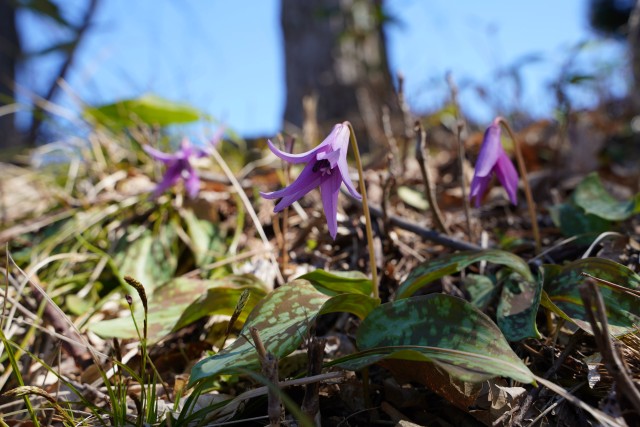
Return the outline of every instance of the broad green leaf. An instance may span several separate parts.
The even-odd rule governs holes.
[[[496,319],[498,325],[508,341],[519,341],[526,338],[540,338],[536,323],[536,317],[540,303],[542,288],[542,283],[524,280],[520,275],[511,272],[504,282],[500,299],[497,310]]]
[[[361,324],[357,334],[357,346],[361,351],[331,363],[349,369],[358,369],[387,358],[421,361],[433,363],[451,375],[464,381],[478,382],[499,376],[505,376],[524,383],[534,383],[534,378],[530,371],[512,350],[499,329],[488,317],[466,301],[456,297],[442,294],[432,294],[399,300],[381,305],[374,309]]]
[[[576,188],[572,197],[575,204],[583,209],[586,213],[595,215],[601,218],[612,221],[620,221],[625,220],[635,214],[640,212],[640,193],[630,200],[626,201],[618,201],[605,189],[597,173],[594,172],[588,175]]]
[[[119,271],[122,276],[128,275],[134,278],[142,284],[149,295],[154,289],[170,280],[173,276],[178,264],[176,249],[177,235],[172,225],[162,226],[156,233],[146,228],[139,234],[139,227],[145,226],[132,226],[127,229],[127,236],[140,234],[133,242],[128,242],[126,236],[121,240],[113,257]]]
[[[339,272],[335,271],[329,272],[321,269],[317,269],[298,278],[310,281],[314,286],[326,294],[331,296],[343,293],[358,293],[364,295],[371,295],[372,289],[371,280],[360,271],[353,271]]]
[[[190,380],[191,385],[198,381],[220,374],[238,373],[243,369],[252,369],[259,366],[258,356],[252,342],[246,340],[250,335],[249,329],[254,326],[258,331],[261,339],[267,350],[277,358],[281,358],[293,352],[307,335],[317,316],[324,313],[339,311],[352,312],[357,315],[362,315],[369,310],[362,309],[364,305],[372,306],[380,302],[363,294],[341,294],[331,297],[323,293],[307,280],[298,279],[275,290],[265,297],[251,312],[239,336],[234,342],[219,353],[197,363],[192,370]]]
[[[550,207],[550,214],[554,223],[560,230],[563,235],[568,237],[577,236],[583,234],[590,233],[596,235],[611,229],[611,222],[598,216],[584,212],[584,210],[571,204],[562,204]],[[588,240],[587,244],[593,241],[593,237],[585,236]]]
[[[380,305],[380,299],[374,298],[366,295],[351,293],[353,294],[340,294],[333,297],[324,304],[320,314],[325,314],[335,312],[349,312],[363,319],[376,307]]]
[[[483,251],[470,251],[451,254],[432,260],[427,261],[414,268],[407,279],[401,284],[397,292],[397,299],[407,298],[426,285],[442,277],[459,272],[470,265],[482,261],[487,261],[492,263],[505,265],[521,275],[526,281],[533,282],[534,279],[526,262],[519,257],[508,252],[497,250],[485,250]]]
[[[175,124],[183,124],[197,121],[202,117],[202,113],[196,109],[188,105],[171,101],[152,95],[146,95],[139,98],[124,100],[118,102],[97,107],[85,108],[85,114],[91,117],[100,123],[104,125],[117,130],[142,123],[150,125],[154,125],[165,126]]]
[[[187,227],[187,232],[191,241],[191,248],[194,253],[194,257],[196,262],[196,266],[201,267],[212,262],[216,255],[221,255],[224,251],[224,243],[217,225],[210,221],[200,219],[190,210],[183,210],[181,215],[185,222]]]
[[[151,343],[156,342],[168,334],[205,316],[214,314],[231,315],[244,289],[250,290],[250,296],[246,304],[245,310],[239,315],[239,320],[243,321],[247,318],[249,311],[266,295],[266,286],[254,276],[246,275],[244,276],[228,276],[221,279],[211,280],[203,280],[184,278],[176,278],[156,290],[151,296],[149,301],[148,324],[148,338]],[[102,337],[131,338],[138,338],[133,320],[129,317],[122,317],[91,324],[88,328]],[[142,332],[143,318],[143,311],[141,305],[137,304],[135,308],[135,316],[138,326]]]
[[[584,272],[624,287],[636,290],[640,290],[640,277],[625,266],[604,258],[586,258],[571,263],[565,266],[547,265],[543,266],[545,273],[544,288],[551,303],[549,305],[544,297],[542,302],[544,306],[555,312],[560,309],[562,317],[571,319],[574,323],[591,334],[591,328],[587,319],[578,287],[587,279],[580,274]],[[607,309],[607,315],[611,333],[615,335],[621,335],[635,330],[640,323],[640,302],[639,298],[612,288],[597,281]]]

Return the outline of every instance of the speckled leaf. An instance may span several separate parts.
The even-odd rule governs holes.
[[[552,305],[543,299],[542,304],[553,311],[561,310],[560,314],[569,318],[581,328],[590,333],[591,329],[586,316],[578,288],[587,279],[580,274],[583,272],[608,281],[620,286],[640,291],[640,277],[625,266],[604,258],[586,258],[571,263],[565,266],[549,265],[544,266],[545,275],[544,288]],[[627,333],[635,329],[640,323],[640,300],[635,296],[630,295],[597,282],[605,302],[610,329],[612,334],[619,335]]]
[[[229,346],[219,353],[201,361],[194,366],[191,373],[190,384],[218,374],[238,373],[240,369],[252,369],[259,366],[258,356],[252,342],[247,341],[246,337],[250,337],[249,328],[256,327],[268,352],[279,358],[286,356],[298,348],[319,314],[340,311],[351,312],[360,316],[369,311],[371,306],[378,304],[377,300],[361,294],[341,294],[331,297],[323,293],[307,280],[298,279],[275,290],[265,297],[251,312],[238,338]]]
[[[519,274],[526,280],[532,282],[534,281],[533,277],[526,262],[517,256],[505,251],[495,250],[486,250],[482,251],[472,251],[455,253],[422,263],[412,271],[407,279],[402,283],[397,291],[397,299],[408,298],[418,290],[424,286],[444,276],[456,273],[474,263],[482,261],[505,265],[509,267]]]
[[[186,229],[191,241],[191,246],[197,266],[201,267],[213,261],[214,257],[223,253],[224,249],[223,244],[223,239],[220,235],[217,225],[210,221],[200,219],[190,210],[186,210],[182,212],[182,217],[186,224]]]
[[[252,342],[246,339],[250,336],[249,329],[253,327],[257,328],[261,339],[267,350],[278,358],[284,357],[292,352],[299,346],[322,307],[330,297],[320,292],[306,280],[296,280],[275,290],[268,295],[254,308],[246,322],[238,338],[229,346],[219,353],[197,363],[192,370],[190,380],[191,384],[202,379],[221,373],[238,373],[240,368],[251,369],[259,365],[258,357]]]
[[[310,281],[318,289],[328,295],[335,295],[343,293],[358,293],[364,295],[371,295],[372,289],[371,280],[360,271],[333,272],[329,272],[319,269],[301,276],[300,279],[304,279]]]
[[[239,316],[239,320],[245,320],[249,312],[266,294],[266,285],[254,276],[245,275],[243,276],[228,276],[221,279],[211,280],[203,280],[184,278],[176,278],[156,290],[151,296],[149,301],[148,324],[148,339],[152,344],[175,330],[197,320],[205,315],[218,314],[231,315],[244,289],[248,289],[251,293],[244,312]],[[133,338],[138,337],[134,324],[129,316],[98,322],[90,325],[89,329],[102,337]],[[135,308],[136,321],[141,329],[143,320],[143,309],[138,303]]]
[[[574,203],[583,209],[588,214],[592,214],[604,219],[612,221],[621,221],[627,219],[640,211],[640,193],[631,199],[626,201],[617,201],[604,187],[597,173],[594,172],[588,175],[576,188],[572,196]]]
[[[504,376],[525,383],[534,383],[533,375],[512,350],[499,329],[488,317],[469,303],[459,298],[442,294],[433,294],[404,299],[381,305],[373,310],[362,323],[357,334],[357,345],[361,352],[341,359],[333,363],[348,369],[359,369],[372,363],[388,358],[412,360],[434,363],[451,375],[464,381],[479,382],[493,377]]]
[[[485,309],[491,301],[496,295],[499,289],[491,278],[487,276],[475,274],[467,274],[464,280],[464,289],[470,294],[470,303],[481,310]]]
[[[119,243],[114,259],[121,276],[131,276],[143,284],[148,295],[157,287],[165,283],[172,278],[177,266],[177,256],[167,255],[176,253],[178,251],[173,249],[177,242],[177,235],[172,226],[163,226],[156,232],[146,229],[141,232],[139,227],[128,227],[127,236],[140,235],[132,242],[128,242],[124,237]]]
[[[505,280],[497,310],[496,319],[498,325],[508,341],[518,341],[527,338],[540,338],[536,323],[536,317],[540,303],[542,288],[542,282],[533,282],[525,280],[519,274],[511,273]]]

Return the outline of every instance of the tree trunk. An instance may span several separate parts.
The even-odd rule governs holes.
[[[316,140],[311,142],[316,143],[319,136],[326,135],[334,124],[348,119],[353,125],[362,149],[368,152],[386,148],[386,139],[382,130],[381,111],[383,105],[388,105],[393,113],[399,111],[388,66],[381,16],[381,0],[281,0],[281,24],[283,28],[287,95],[284,116],[284,130],[306,128],[317,120],[318,129],[305,139]]]
[[[9,0],[0,0],[0,108],[15,103],[14,85],[16,74],[16,69],[21,51],[20,43],[16,26],[16,2]],[[2,110],[0,113],[0,149],[19,146],[24,142],[15,125],[15,115]]]

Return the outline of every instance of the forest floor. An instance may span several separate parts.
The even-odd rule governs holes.
[[[158,134],[144,129],[117,134],[97,130],[71,150],[62,144],[42,146],[25,157],[0,165],[0,251],[3,288],[0,354],[0,425],[278,425],[321,425],[325,426],[640,425],[640,275],[640,166],[640,136],[632,127],[633,115],[605,109],[569,113],[562,121],[535,121],[517,129],[529,178],[541,243],[538,249],[522,184],[514,207],[495,179],[479,208],[465,204],[484,129],[465,130],[461,138],[436,115],[421,120],[428,130],[427,170],[446,229],[438,228],[415,153],[416,135],[396,136],[388,157],[364,155],[366,188],[372,216],[380,305],[371,295],[370,264],[362,202],[340,193],[337,237],[330,238],[319,191],[312,191],[284,214],[273,215],[274,202],[260,197],[258,191],[274,191],[300,172],[269,156],[264,141],[223,141],[218,147],[225,166],[207,157],[196,161],[202,185],[197,196],[189,199],[179,185],[155,199],[149,196],[164,169],[150,160],[139,146],[159,144]],[[404,300],[422,304],[452,302],[432,295],[453,296],[469,314],[425,312],[418,318],[388,314]],[[504,341],[504,372],[472,363]],[[272,314],[272,323],[292,320],[292,330],[242,327]],[[262,355],[256,340],[250,357],[240,351],[254,330],[272,355]],[[305,298],[302,315],[294,310],[307,289],[323,301],[320,306]],[[480,327],[499,335],[477,344]],[[269,371],[269,356],[279,361],[276,375]],[[512,141],[504,136],[506,151],[513,154]],[[216,354],[227,355],[233,363],[224,364]],[[401,341],[410,332],[417,341]],[[383,348],[414,350],[392,353]],[[460,138],[466,154],[460,159]],[[53,161],[60,152],[66,160]]]

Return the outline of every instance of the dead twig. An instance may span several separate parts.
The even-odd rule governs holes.
[[[636,413],[635,416],[640,416],[640,391],[634,382],[617,348],[614,345],[609,330],[605,304],[596,282],[592,279],[588,279],[579,289],[581,297],[584,303],[585,311],[593,332],[594,337],[597,346],[601,354],[605,367],[615,381],[618,396],[624,396],[634,409]]]

